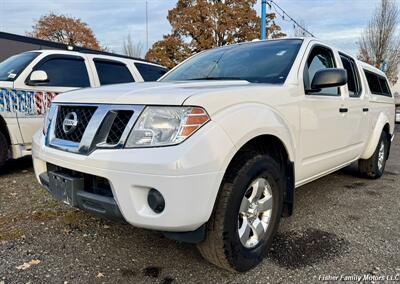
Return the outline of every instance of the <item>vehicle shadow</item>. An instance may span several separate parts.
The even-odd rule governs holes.
[[[27,170],[29,171],[33,169],[33,165],[31,155],[27,157],[22,158],[15,160],[11,160],[7,162],[4,166],[0,168],[0,177],[14,174],[18,172]]]

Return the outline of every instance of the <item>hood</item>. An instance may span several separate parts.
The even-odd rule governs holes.
[[[0,81],[0,88],[13,88],[13,82],[11,81]]]
[[[148,82],[124,84],[111,85],[103,87],[81,89],[60,94],[55,98],[54,102],[59,103],[80,103],[103,104],[131,104],[164,105],[182,105],[186,99],[193,95],[225,90],[251,84],[246,81],[212,81],[208,80],[206,81],[187,81],[165,82]]]

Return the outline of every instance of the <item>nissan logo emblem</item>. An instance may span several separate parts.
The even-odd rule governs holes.
[[[76,113],[74,112],[69,112],[65,117],[62,126],[63,130],[65,134],[69,134],[73,132],[76,128],[78,124],[78,117]]]

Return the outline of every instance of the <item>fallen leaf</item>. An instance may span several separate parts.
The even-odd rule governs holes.
[[[16,267],[16,269],[21,270],[25,270],[29,268],[33,265],[36,265],[40,263],[42,261],[38,260],[30,260],[32,261],[28,262]]]
[[[35,259],[37,260],[31,260],[29,263],[32,265],[36,265],[40,263],[42,261]]]
[[[96,277],[96,278],[100,278],[104,277],[104,274],[100,272],[99,272]]]

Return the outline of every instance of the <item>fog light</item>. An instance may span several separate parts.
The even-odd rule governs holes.
[[[164,210],[165,206],[165,201],[163,197],[160,192],[155,189],[151,189],[148,194],[148,198],[147,198],[150,208],[156,213],[160,213]]]

